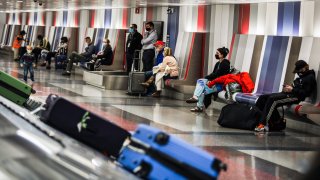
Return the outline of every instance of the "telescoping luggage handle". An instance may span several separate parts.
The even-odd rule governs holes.
[[[149,147],[148,145],[133,137],[130,137],[131,141],[127,147],[134,151],[141,152],[151,157],[165,166],[179,174],[190,179],[196,179],[209,180],[213,178],[205,172],[195,168],[188,164],[184,163],[165,154],[155,149]],[[152,165],[146,162],[142,161],[140,165],[136,169],[134,173],[138,176],[143,178],[147,178],[152,169]],[[159,132],[155,137],[155,142],[161,145],[166,145],[169,140],[170,136],[163,132]],[[228,166],[220,161],[221,160],[216,159],[213,162],[211,167],[219,173],[222,170],[226,171]]]
[[[140,71],[141,64],[140,64],[142,60],[142,50],[135,50],[134,53],[133,61],[132,63],[131,72],[135,72]],[[138,65],[138,69],[135,69],[135,63],[139,64]]]

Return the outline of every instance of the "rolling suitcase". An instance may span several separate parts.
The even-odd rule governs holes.
[[[40,119],[52,127],[95,149],[110,157],[116,158],[126,139],[130,137],[130,133],[129,132],[93,113],[88,111],[73,103],[63,98],[50,94],[46,101],[45,109],[42,113]]]
[[[139,66],[141,59],[141,52],[140,50],[136,50],[134,54],[134,57],[131,72],[129,73],[128,82],[128,93],[131,94],[144,94],[146,90],[144,86],[141,85],[141,83],[145,82],[145,73],[143,72],[139,72],[140,66]],[[138,63],[138,70],[135,69],[135,62]]]
[[[226,165],[208,153],[185,142],[173,136],[168,135],[155,128],[144,125],[139,125],[137,129],[131,138],[131,143],[123,149],[117,161],[124,166],[123,167],[143,178],[154,179],[215,179],[218,177],[220,170],[226,170]]]
[[[31,93],[35,93],[35,90],[32,89],[32,87],[25,83],[17,79],[2,71],[0,71],[0,95],[17,104],[23,106],[27,101],[28,100]]]

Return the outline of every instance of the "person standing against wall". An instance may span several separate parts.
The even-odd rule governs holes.
[[[23,29],[16,37],[13,43],[12,50],[13,48],[14,54],[14,60],[17,60],[15,61],[19,60],[19,48],[21,48],[21,45],[23,41],[25,41],[24,37],[26,33]]]
[[[155,51],[154,46],[153,44],[157,41],[158,37],[157,33],[154,28],[154,23],[150,22],[147,22],[145,26],[145,29],[146,31],[142,40],[141,43],[143,45],[142,50],[143,48],[143,55],[142,59],[143,65],[143,72],[152,70],[152,68],[154,64]]]
[[[137,50],[141,50],[142,46],[141,44],[142,36],[137,30],[137,25],[132,23],[129,29],[129,33],[128,38],[126,45],[126,57],[127,73],[129,74],[130,70],[131,72],[133,61],[133,59],[135,55],[134,52]],[[134,62],[134,66],[136,70],[139,62]]]

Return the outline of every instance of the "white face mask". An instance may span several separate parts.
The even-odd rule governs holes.
[[[32,50],[27,50],[27,51],[30,55],[32,52]]]

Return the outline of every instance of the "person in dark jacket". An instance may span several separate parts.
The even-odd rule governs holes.
[[[104,39],[103,42],[103,47],[102,51],[98,52],[97,55],[92,55],[93,60],[89,61],[94,65],[94,68],[89,69],[91,70],[97,68],[101,65],[111,65],[113,61],[113,52],[112,48],[110,44],[110,40],[108,39]]]
[[[29,71],[30,73],[30,78],[34,83],[34,72],[33,68],[35,67],[35,57],[33,51],[32,53],[32,48],[31,46],[27,46],[27,52],[21,57],[20,62],[20,66],[24,68],[24,78],[23,78],[26,83],[27,83],[27,77]]]
[[[255,129],[255,131],[268,131],[269,128],[268,125],[274,110],[278,107],[285,105],[297,104],[300,102],[305,100],[305,98],[311,96],[314,91],[316,91],[317,85],[314,70],[309,70],[309,65],[303,60],[298,60],[295,64],[295,68],[293,72],[298,74],[298,77],[293,81],[292,85],[283,85],[283,89],[282,92],[263,95],[259,97],[256,106],[262,110],[262,118],[259,124]]]
[[[62,75],[70,76],[71,74],[72,67],[74,62],[89,62],[91,59],[93,54],[95,54],[95,47],[90,37],[86,37],[85,40],[87,44],[87,47],[85,48],[85,52],[79,54],[76,52],[71,52],[73,53],[69,56],[68,63],[66,70]]]
[[[141,44],[142,36],[137,30],[137,25],[135,24],[131,24],[129,31],[128,39],[126,45],[126,57],[127,73],[129,74],[130,70],[131,72],[133,62],[133,58],[136,56],[138,56],[138,54],[134,54],[136,50],[141,50],[142,46]],[[138,69],[138,63],[140,62],[134,62],[134,65],[135,69]]]
[[[48,53],[46,57],[46,62],[42,63],[41,66],[47,66],[46,69],[51,69],[51,59],[57,56],[57,57],[65,59],[65,60],[67,59],[68,47],[68,38],[66,37],[61,37],[60,40],[60,44],[58,46],[56,50],[49,52]],[[57,58],[56,57],[56,60],[57,62]]]
[[[185,101],[188,103],[198,103],[196,107],[190,110],[190,111],[195,112],[202,112],[204,108],[207,108],[211,103],[211,99],[213,94],[215,94],[216,93],[203,94],[204,91],[205,93],[206,83],[209,81],[211,81],[219,77],[230,73],[230,63],[228,59],[225,59],[229,52],[229,49],[224,47],[220,48],[218,48],[216,52],[215,57],[218,61],[215,65],[214,69],[212,73],[204,77],[204,79],[198,79],[197,82],[196,89],[195,89],[193,97],[190,98]],[[222,90],[222,86],[217,86],[218,89],[214,90],[218,93]],[[204,98],[203,100],[199,101],[199,97]],[[204,100],[204,103],[205,107],[201,107],[204,105],[200,102],[203,102]]]
[[[41,55],[42,50],[50,51],[51,46],[47,39],[41,35],[39,35],[38,34],[37,39],[35,43],[35,49],[34,47],[33,51],[35,58],[35,63],[37,67],[37,65],[38,60],[40,53]]]

